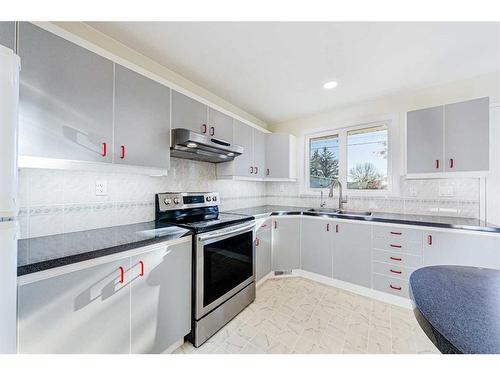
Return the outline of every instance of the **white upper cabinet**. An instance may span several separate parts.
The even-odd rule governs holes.
[[[220,139],[229,143],[233,143],[233,118],[223,113],[212,108],[208,108],[208,135],[212,137]]]
[[[0,45],[2,45],[8,48],[13,50],[14,49],[15,41],[15,22],[11,21],[4,21],[0,22]]]
[[[205,105],[193,99],[174,90],[172,90],[172,102],[171,125],[172,129],[179,128],[188,129],[205,135],[209,135],[208,118],[208,107]]]
[[[265,171],[266,149],[266,137],[265,139],[266,134],[256,129],[253,129],[253,163],[254,173],[255,177],[262,178],[265,176]]]
[[[487,97],[447,105],[407,112],[407,174],[433,174],[447,172],[477,172],[489,170],[489,98]]]
[[[22,67],[20,75],[19,142],[19,153],[23,156],[41,157],[59,159],[99,162],[112,162],[113,116],[113,63],[105,58],[27,22],[21,22],[19,34],[19,51]]]
[[[266,160],[265,177],[271,179],[296,179],[296,139],[293,135],[273,133],[269,133],[265,135],[266,137]]]
[[[488,97],[457,103],[451,104],[444,106],[445,130],[445,167],[447,172],[478,171],[487,171],[489,168],[489,98]]]
[[[124,164],[168,169],[170,160],[170,88],[121,66],[115,65],[115,93],[114,162]]]

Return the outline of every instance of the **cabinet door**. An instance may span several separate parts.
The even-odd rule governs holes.
[[[169,165],[170,131],[170,89],[167,87],[119,65],[115,65],[115,114],[114,163],[125,164],[168,169]]]
[[[0,22],[0,45],[2,45],[8,48],[13,50],[14,49],[15,41],[15,22],[11,22],[4,21]]]
[[[266,134],[256,129],[253,129],[253,139],[254,137],[253,146],[253,156],[254,176],[261,178],[265,176],[265,149],[266,151],[265,136]]]
[[[272,261],[271,252],[272,242],[271,244],[272,236],[272,231],[268,229],[258,232],[256,236],[256,281],[260,280],[271,272],[272,268]]]
[[[173,90],[172,91],[172,102],[171,125],[171,129],[180,128],[189,129],[195,132],[202,133],[208,136],[207,113],[207,106],[191,98]]]
[[[211,136],[225,141],[231,143],[233,142],[233,118],[227,115],[212,108],[209,108],[208,122],[209,130],[209,135]]]
[[[407,173],[426,173],[441,172],[444,170],[443,149],[443,128],[444,124],[443,111],[443,106],[429,108],[407,112]]]
[[[301,225],[301,268],[304,270],[326,276],[331,278],[333,273],[332,264],[333,240],[333,231],[336,225],[330,220],[321,220],[310,218],[303,218]]]
[[[51,33],[23,21],[20,25],[19,40],[19,51],[22,67],[20,74],[19,141],[19,155],[72,160],[111,162],[113,121],[113,63],[108,60]]]
[[[300,218],[285,218],[281,219],[273,219],[273,246],[272,250],[273,270],[282,271],[296,269],[300,269]]]
[[[19,286],[18,293],[19,334],[18,343],[20,353],[44,353],[48,354],[69,353],[129,353],[130,333],[129,327],[130,319],[130,292],[126,273],[124,283],[120,283],[120,266],[125,271],[129,269],[130,261],[125,259],[61,275]]]
[[[270,133],[266,135],[266,169],[265,173],[266,177],[279,178],[290,178],[289,174],[290,166],[290,149],[289,151],[290,142],[289,135],[285,134],[276,134]]]
[[[131,353],[162,353],[173,344],[191,331],[191,266],[192,252],[191,241],[166,247],[133,257],[131,264]]]
[[[369,225],[357,224],[341,222],[336,222],[334,230],[333,263],[333,277],[345,281],[367,287],[371,287],[371,229]]]
[[[490,236],[459,233],[453,233],[433,231],[427,231],[423,233],[425,241],[424,246],[423,260],[425,266],[434,265],[461,265],[500,269],[500,236]]]
[[[244,149],[243,154],[239,156],[234,159],[234,176],[246,177],[248,176],[255,177],[253,164],[253,128],[237,120],[234,120],[234,144],[242,146]]]
[[[445,106],[445,151],[446,171],[484,171],[489,169],[489,97],[451,104]]]

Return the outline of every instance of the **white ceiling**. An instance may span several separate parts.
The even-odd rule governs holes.
[[[500,69],[500,23],[288,23],[165,22],[92,22],[91,26],[166,66],[246,111],[269,123],[276,123],[339,106],[405,90],[412,90],[450,81],[457,80]],[[339,87],[332,91],[323,90],[322,85],[329,80],[338,80]]]

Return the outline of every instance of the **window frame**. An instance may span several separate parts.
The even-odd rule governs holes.
[[[362,197],[366,197],[389,196],[396,195],[395,188],[395,182],[397,178],[393,164],[397,147],[394,142],[396,130],[395,123],[395,116],[390,116],[363,122],[359,121],[342,127],[337,128],[333,127],[327,130],[316,131],[304,134],[304,165],[302,183],[302,194],[307,195],[317,195],[321,190],[325,191],[328,188],[310,188],[310,152],[309,148],[310,140],[316,138],[338,135],[339,145],[339,179],[344,189],[345,194],[349,196]],[[387,126],[387,188],[374,190],[364,189],[347,189],[347,135],[348,131],[364,129],[383,125]]]

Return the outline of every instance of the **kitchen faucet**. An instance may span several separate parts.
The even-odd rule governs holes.
[[[343,209],[343,204],[347,203],[347,197],[343,197],[343,191],[341,182],[337,179],[333,180],[330,186],[329,193],[329,197],[332,198],[333,196],[333,189],[335,184],[337,184],[339,188],[339,204],[338,208],[341,212]]]

